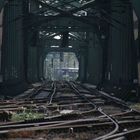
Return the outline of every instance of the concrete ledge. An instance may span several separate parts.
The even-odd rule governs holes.
[[[25,83],[21,81],[22,82],[14,83],[10,83],[12,84],[8,83],[10,84],[2,83],[0,85],[0,95],[3,96],[14,96],[19,94],[25,91],[26,89],[27,91],[28,86],[29,85]]]

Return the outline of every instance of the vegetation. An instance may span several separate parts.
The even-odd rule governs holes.
[[[130,106],[133,110],[134,109],[140,110],[140,103],[137,103]]]
[[[25,111],[23,112],[17,113],[12,115],[12,119],[10,120],[15,121],[20,121],[29,120],[36,119],[43,118],[44,114],[40,113],[31,112]]]

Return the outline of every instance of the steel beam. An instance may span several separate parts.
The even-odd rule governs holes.
[[[60,27],[56,28],[53,26],[48,27],[44,26],[38,29],[43,30],[49,32],[62,32],[66,31],[71,32],[90,32],[91,30],[91,28],[87,28],[85,27],[81,28],[71,27],[73,28],[64,27]]]
[[[50,9],[55,11],[61,14],[58,15],[54,17],[56,17],[61,15],[64,16],[70,16],[74,19],[83,23],[88,24],[94,27],[94,29],[96,32],[98,37],[100,38],[100,33],[98,32],[100,32],[97,26],[97,24],[95,25],[92,21],[94,20],[91,21],[90,19],[90,21],[85,19],[85,17],[82,17],[78,18],[78,17],[73,15],[73,11],[71,11],[67,12],[60,9],[52,6],[45,3],[44,2],[42,6],[45,6],[46,8],[50,8]],[[84,9],[86,5],[90,6],[89,5],[91,6],[91,3],[95,1],[92,0],[92,2],[84,5],[83,7]],[[79,10],[79,8],[77,8],[77,13]],[[39,4],[42,4],[42,2],[39,2]],[[74,12],[76,12],[75,10]]]
[[[138,77],[139,91],[140,91],[140,20],[139,18],[138,27]],[[139,94],[139,96],[140,96],[140,95]],[[139,92],[139,93],[140,93],[140,92]]]
[[[82,5],[81,7],[77,8],[74,9],[67,12],[66,11],[62,11],[62,10],[52,6],[46,3],[44,3],[40,1],[36,0],[38,3],[38,4],[43,5],[41,6],[48,8],[46,9],[50,8],[49,9],[57,12],[63,15],[69,15],[70,13],[70,15],[79,11],[90,7],[94,5],[95,6],[96,4],[95,0],[92,0]]]
[[[46,52],[45,50],[46,53],[51,52],[80,52],[80,49],[76,48],[54,48],[46,47]]]
[[[53,39],[52,37],[52,39],[48,38],[50,39],[46,38],[41,40],[45,40],[47,44],[48,43],[61,43],[62,40]],[[81,42],[82,43],[86,43],[86,40],[82,40],[74,39],[76,40],[69,39],[69,43],[76,43],[74,44]]]
[[[0,12],[1,12],[5,5],[7,1],[8,0],[0,0]]]
[[[76,19],[79,21],[79,19],[83,18],[85,20],[89,20],[93,22],[93,23],[97,23],[98,25],[99,21],[98,18],[93,16],[78,16],[80,17],[71,15],[67,16],[63,15],[55,16],[46,16],[38,15],[34,15],[32,19],[30,20],[34,20],[35,22],[35,20],[42,21],[42,22],[47,21],[47,23],[50,22],[54,21],[52,22],[57,21],[58,22],[59,21],[60,23],[60,20],[68,20],[72,22],[72,21],[76,22]],[[75,19],[72,18],[75,17],[77,18]]]

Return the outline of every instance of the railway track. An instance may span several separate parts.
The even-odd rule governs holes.
[[[107,94],[88,87],[75,82],[64,82],[60,81],[58,82],[49,82],[37,87],[27,94],[28,93],[24,93],[10,100],[0,102],[0,112],[7,111],[18,114],[26,110],[28,113],[31,109],[33,113],[34,112],[38,112],[43,114],[42,118],[30,119],[25,119],[21,121],[13,121],[1,122],[0,127],[0,138],[3,137],[9,138],[14,137],[22,139],[23,138],[41,138],[49,140],[86,140],[121,140],[125,139],[136,140],[140,138],[139,134],[140,132],[140,113],[137,111],[132,109],[124,102],[116,98],[112,97]],[[26,135],[24,134],[26,131]]]

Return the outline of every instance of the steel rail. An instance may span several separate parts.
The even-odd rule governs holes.
[[[57,86],[55,82],[54,81],[52,86],[53,88],[53,93],[52,93],[50,98],[49,101],[49,105],[52,104],[53,98],[56,93]]]
[[[140,117],[137,115],[140,115],[139,112],[136,111],[130,108],[119,100],[114,99],[116,98],[109,97],[105,94],[99,94],[99,96],[96,90],[94,93],[95,94],[91,94],[91,90],[90,92],[88,89],[89,93],[85,92],[84,91],[85,88],[81,89],[79,84],[71,82],[67,82],[69,88],[72,89],[70,93],[75,94],[77,98],[74,98],[74,104],[71,103],[67,104],[58,104],[59,107],[66,108],[73,105],[81,108],[82,107],[77,105],[79,105],[85,104],[89,106],[85,106],[86,111],[80,111],[76,114],[80,116],[80,119],[73,120],[73,118],[71,118],[73,115],[72,113],[66,115],[66,119],[63,115],[51,116],[41,120],[37,119],[38,120],[32,120],[14,123],[9,123],[1,124],[0,127],[0,134],[7,133],[26,131],[47,130],[45,129],[51,130],[55,129],[76,128],[89,127],[93,127],[99,126],[99,130],[103,130],[105,126],[109,126],[114,129],[112,130],[111,128],[111,131],[104,135],[96,138],[93,140],[107,140],[120,137],[124,135],[130,135],[135,133],[140,132],[140,129],[134,129],[135,124],[139,123],[140,125]],[[105,104],[108,99],[114,102],[111,103],[117,104],[116,103],[120,105],[120,109],[125,107],[124,111],[125,112],[108,115],[103,111],[101,107],[98,107],[98,105],[94,103],[93,98],[89,97],[88,95],[94,95],[94,96],[100,99],[105,98]],[[74,96],[62,96],[63,94],[61,95],[63,98],[58,97],[54,98],[56,91],[56,86],[58,89],[61,88],[61,83],[52,83],[52,90],[53,92],[49,95],[51,95],[49,99],[49,105],[51,105],[54,100],[56,102],[62,99],[65,100],[66,97],[66,99],[70,99]],[[36,102],[29,101],[23,102],[15,102],[17,107],[18,106],[29,105],[33,103],[38,103],[35,105],[39,105],[42,104],[46,105],[46,102],[42,102],[38,100],[34,101]],[[128,130],[129,133],[118,131],[122,126],[126,126],[126,129],[129,128],[127,125],[133,126],[132,129],[134,130]],[[81,100],[81,102],[81,103],[77,103],[77,99],[82,99]],[[3,107],[5,108],[9,107],[9,105],[1,107],[1,110]],[[54,106],[48,106],[47,107],[48,109]],[[45,87],[41,86],[40,86],[41,90]],[[68,115],[71,119],[67,119]],[[121,121],[120,122],[119,118],[122,117]],[[83,117],[88,116],[88,119]],[[79,86],[79,90],[77,86],[77,84]],[[98,116],[94,116],[94,112],[96,115]],[[41,91],[39,90],[37,94]],[[84,101],[86,102],[82,103]],[[99,112],[100,114],[97,113]],[[134,119],[132,118],[135,117]],[[22,123],[24,124],[19,124]]]
[[[124,136],[128,137],[131,136],[129,135],[140,134],[140,128],[136,128],[138,129],[135,129],[125,132],[118,133],[114,135],[108,137],[102,140],[113,140],[117,138],[123,137]],[[131,140],[132,140],[132,139],[131,138]]]
[[[117,122],[112,118],[110,116],[103,112],[101,108],[99,108],[99,111],[109,119],[110,119],[113,124],[115,125],[115,129],[109,133],[95,139],[96,140],[101,140],[110,136],[116,133],[117,133],[118,129],[119,131],[119,126],[118,122]]]
[[[105,113],[104,113],[100,107],[97,107],[95,104],[94,105],[92,101],[88,99],[90,103],[91,103],[95,106],[96,106],[97,109],[98,111],[104,115],[109,119],[110,119],[110,120],[114,125],[115,126],[114,130],[113,130],[109,133],[100,137],[99,137],[96,139],[94,140],[100,140],[107,137],[112,135],[116,133],[119,129],[119,125],[117,121]],[[84,95],[80,95],[80,92],[76,87],[74,83],[71,83],[70,86],[81,96],[87,100],[87,99]]]

